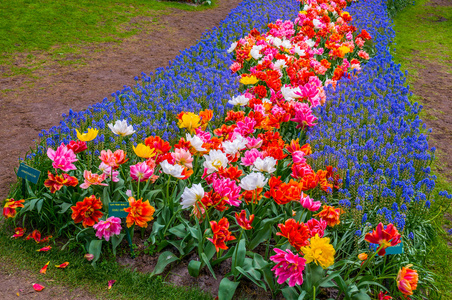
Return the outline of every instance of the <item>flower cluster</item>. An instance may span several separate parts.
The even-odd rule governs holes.
[[[150,75],[142,74],[141,83],[113,94],[114,101],[104,101],[78,113],[70,111],[60,126],[42,134],[43,140],[35,155],[47,154],[44,184],[48,191],[41,199],[19,200],[7,199],[3,212],[4,217],[13,219],[30,211],[53,209],[62,216],[72,217],[74,224],[62,227],[84,233],[85,242],[117,241],[123,229],[133,234],[135,225],[146,229],[151,223],[150,241],[162,247],[171,244],[183,258],[197,250],[199,260],[189,268],[209,266],[209,261],[232,259],[234,280],[243,275],[271,288],[276,286],[267,276],[273,270],[277,284],[303,285],[303,278],[335,268],[335,255],[351,260],[358,256],[361,261],[349,267],[378,268],[390,248],[415,237],[413,233],[430,205],[430,194],[435,184],[428,165],[432,159],[418,114],[421,106],[410,104],[404,76],[393,63],[387,49],[393,34],[381,0],[371,0],[348,7],[344,0],[308,0],[300,5],[297,1],[266,1],[265,5],[245,0],[220,26],[204,36],[199,44],[185,51],[167,68]],[[406,266],[401,268],[396,280],[398,289],[405,296],[412,295],[418,284],[418,272]],[[108,205],[112,202],[125,202],[125,227],[119,218],[109,214]],[[51,237],[42,239],[39,231],[34,231],[26,237],[41,243]],[[18,227],[14,232],[13,238],[24,236],[25,229]],[[379,299],[392,299],[390,295],[380,292]],[[265,257],[255,249],[266,246]],[[270,257],[271,249],[277,254]]]

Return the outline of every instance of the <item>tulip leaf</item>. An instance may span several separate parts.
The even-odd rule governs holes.
[[[61,214],[64,214],[72,205],[73,207],[72,203],[69,203],[65,202],[60,205],[61,208],[59,212],[57,213]]]
[[[184,238],[187,234],[187,230],[186,232],[184,224],[180,224],[176,226],[169,229],[168,231],[176,236],[180,238]]]
[[[268,239],[271,238],[272,228],[271,228],[273,224],[278,218],[274,218],[270,219],[264,219],[260,225],[260,229],[261,228],[256,235],[249,244],[249,249],[252,250],[259,245],[259,244]]]
[[[361,289],[358,293],[354,294],[352,297],[353,300],[371,300],[371,299],[367,294],[365,290]]]
[[[238,244],[236,244],[232,257],[232,264],[231,269],[235,277],[236,276],[237,276],[239,272],[236,268],[236,266],[244,267],[243,266],[243,262],[244,264],[246,250],[245,243],[245,239],[241,239]]]
[[[199,261],[191,260],[188,265],[188,271],[190,275],[194,277],[198,277],[202,266],[202,263]],[[220,284],[221,286],[221,283]]]
[[[215,274],[210,263],[208,258],[207,257],[205,253],[201,253],[201,258],[202,260],[207,266],[212,275],[213,275],[214,279],[217,279]]]
[[[105,186],[103,190],[102,203],[107,210],[110,202],[110,188],[109,186]]]
[[[42,212],[41,211],[43,205],[44,199],[39,199],[36,204],[36,206],[38,214]]]
[[[260,279],[260,273],[259,273],[253,269],[246,271],[242,268],[238,266],[236,266],[236,268],[239,272],[245,276],[254,283],[258,286],[262,287],[265,291],[267,290],[265,284],[264,285]],[[259,276],[256,275],[259,274]]]
[[[255,268],[260,270],[263,269],[269,265],[269,262],[265,261],[262,256],[256,253],[254,253],[253,266]]]
[[[288,287],[282,289],[281,291],[285,299],[289,300],[293,300],[298,299],[299,295],[296,289],[293,287],[288,286]]]
[[[161,253],[159,257],[156,265],[154,269],[150,275],[151,276],[157,275],[162,273],[165,269],[167,265],[175,261],[179,260],[179,259],[176,255],[169,251],[164,251],[166,252]]]
[[[111,238],[112,246],[113,255],[116,256],[116,249],[119,244],[120,244],[123,239],[125,235],[126,234],[121,234],[117,235],[113,235]]]
[[[89,253],[94,255],[94,257],[92,261],[92,264],[94,267],[96,262],[100,257],[102,246],[102,240],[97,240],[97,239],[95,240],[91,240],[90,244],[89,245],[89,249],[88,251]]]
[[[221,300],[230,300],[233,298],[235,291],[239,284],[239,282],[234,282],[225,277],[221,281],[219,286],[218,295],[218,299]]]
[[[209,261],[210,261],[215,254],[216,253],[216,249],[213,243],[209,242],[208,243],[204,249],[204,252]]]

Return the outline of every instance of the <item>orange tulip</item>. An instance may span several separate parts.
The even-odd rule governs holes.
[[[411,295],[413,294],[413,290],[416,290],[418,281],[418,275],[417,271],[410,268],[412,265],[411,266],[410,264],[405,267],[403,267],[399,270],[398,275],[396,280],[399,291],[406,296]]]
[[[140,227],[147,228],[147,222],[153,220],[153,215],[155,211],[154,207],[150,205],[149,200],[142,202],[142,199],[137,200],[130,196],[129,201],[130,206],[123,210],[129,213],[126,219],[127,228],[135,224]]]
[[[83,227],[94,226],[92,225],[96,224],[103,215],[103,214],[100,210],[102,207],[102,202],[93,195],[89,197],[85,197],[83,201],[76,202],[76,206],[70,207],[73,212],[71,216],[75,223],[82,222]]]

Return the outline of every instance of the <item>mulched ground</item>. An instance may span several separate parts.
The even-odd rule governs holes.
[[[0,151],[1,158],[0,171],[0,199],[6,198],[10,184],[15,180],[14,168],[18,166],[18,158],[25,155],[28,148],[35,144],[31,141],[36,138],[41,129],[47,129],[58,124],[62,113],[66,113],[70,107],[75,110],[84,109],[89,105],[100,101],[125,85],[134,85],[133,77],[144,71],[148,73],[159,67],[163,67],[182,50],[194,44],[204,31],[217,25],[241,0],[218,0],[218,8],[201,12],[187,12],[175,11],[169,15],[161,16],[159,22],[160,26],[153,26],[152,30],[137,35],[126,40],[119,45],[105,44],[87,47],[86,65],[75,68],[70,66],[50,65],[37,72],[39,79],[33,80],[33,86],[26,82],[31,80],[24,76],[0,78],[0,89],[15,89],[0,95]],[[450,103],[452,92],[452,69],[418,58],[419,63],[426,67],[419,70],[419,78],[411,88],[414,94],[421,96],[429,117],[425,120],[427,127],[433,129],[429,144],[436,147],[442,152],[443,171],[447,175],[452,168],[452,156],[448,155],[452,133],[452,107]],[[36,280],[36,275],[20,271],[8,270],[0,265],[0,299],[95,299],[85,291],[68,291],[66,287],[58,286],[49,288],[39,293],[34,293],[30,284]],[[429,5],[440,6],[452,5],[450,0],[433,0]],[[185,274],[174,278],[175,283],[186,284],[190,276]],[[206,278],[206,289],[214,293],[216,289]],[[135,265],[138,262],[129,262],[125,258],[121,263]],[[183,270],[177,269],[175,274]],[[17,297],[17,291],[21,296]]]

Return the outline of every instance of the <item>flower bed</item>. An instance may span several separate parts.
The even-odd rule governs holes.
[[[300,7],[298,2],[256,4],[245,1],[216,29],[205,35],[198,45],[185,51],[166,69],[141,78],[141,83],[114,94],[115,101],[106,100],[81,113],[70,112],[60,126],[42,134],[42,144],[26,159],[27,163],[47,173],[37,187],[26,184],[24,190],[14,189],[10,195],[18,200],[8,199],[2,214],[11,219],[27,218],[28,226],[39,228],[26,237],[47,244],[53,237],[42,237],[40,231],[69,236],[68,246],[73,242],[81,244],[94,265],[106,246],[114,251],[125,237],[133,236],[135,227],[153,226],[147,240],[161,254],[152,275],[161,274],[168,264],[193,256],[188,265],[190,275],[197,277],[203,269],[216,276],[214,266],[231,261],[231,271],[223,276],[219,290],[219,299],[231,299],[240,281],[247,280],[275,295],[281,292],[288,299],[323,297],[335,289],[347,299],[391,299],[387,292],[394,296],[432,297],[431,277],[420,264],[432,232],[427,216],[435,180],[428,167],[432,159],[419,115],[420,106],[409,102],[404,76],[392,61],[388,48],[394,35],[383,2],[379,0],[357,2],[346,8],[347,1],[312,1]],[[109,208],[113,203],[126,206],[119,215]],[[18,227],[13,237],[25,236],[25,229]],[[389,255],[403,244],[403,253]],[[39,250],[50,251],[48,246]]]

